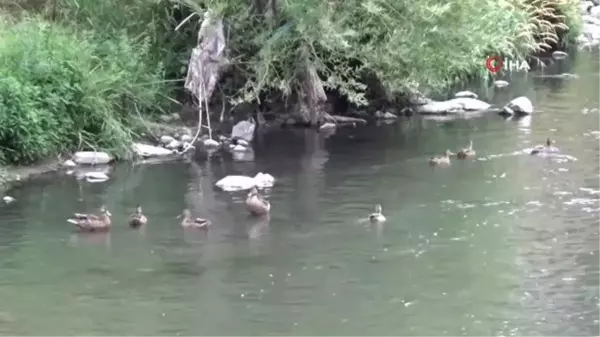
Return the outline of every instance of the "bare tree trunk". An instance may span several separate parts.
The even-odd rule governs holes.
[[[322,84],[314,65],[311,60],[307,47],[304,47],[301,53],[301,60],[300,77],[302,82],[299,99],[301,116],[305,123],[310,123],[311,125],[315,125],[324,120],[325,105],[327,98]]]

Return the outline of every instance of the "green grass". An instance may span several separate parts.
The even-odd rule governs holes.
[[[146,63],[150,46],[148,39],[131,39],[127,34],[116,32],[111,39],[98,38],[92,31],[78,30],[49,23],[37,17],[27,17],[12,23],[5,18],[0,23],[0,160],[6,163],[27,163],[62,152],[82,148],[108,150],[117,155],[127,156],[132,138],[131,119],[140,111],[145,114],[159,107],[165,99],[160,93],[165,92],[164,73],[160,67]]]

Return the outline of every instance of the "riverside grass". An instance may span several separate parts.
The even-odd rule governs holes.
[[[556,42],[560,36],[575,37],[580,26],[576,0],[427,0],[423,1],[359,0],[338,1],[296,0],[277,1],[274,13],[264,14],[269,2],[262,0],[184,0],[178,1],[158,0],[31,0],[14,2],[17,8],[28,8],[16,22],[4,18],[0,24],[0,162],[27,163],[58,153],[82,148],[104,150],[125,158],[134,135],[134,120],[139,114],[145,117],[166,106],[170,95],[182,87],[190,52],[196,43],[199,21],[195,18],[176,31],[175,27],[192,12],[201,12],[208,8],[225,18],[229,64],[220,86],[230,103],[256,102],[267,93],[277,92],[280,98],[296,98],[301,88],[298,66],[300,52],[309,50],[309,62],[316,68],[325,87],[357,105],[369,105],[367,73],[381,85],[388,99],[414,88],[441,88],[455,82],[488,76],[483,66],[485,58],[490,52],[519,59],[534,54]]]

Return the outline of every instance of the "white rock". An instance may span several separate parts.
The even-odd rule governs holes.
[[[455,94],[456,99],[457,98],[478,98],[478,95],[470,91],[461,91]]]
[[[8,204],[13,202],[17,200],[16,199],[10,196],[4,196],[3,199],[4,202]]]
[[[334,129],[336,128],[336,124],[328,122],[327,122],[323,124],[319,127],[319,130],[329,130]]]
[[[67,160],[61,164],[64,166],[67,167],[74,167],[78,165],[72,160]]]
[[[237,175],[230,175],[225,177],[218,181],[215,185],[225,191],[238,191],[251,189],[253,187],[257,187],[264,188],[273,186],[275,182],[275,178],[271,175],[260,172],[254,177],[252,177]]]
[[[108,180],[110,178],[103,172],[88,172],[84,173],[84,176],[88,182],[103,182]]]
[[[142,157],[153,157],[168,156],[173,154],[173,151],[160,147],[146,144],[138,143],[133,143],[133,151],[138,155]]]
[[[220,144],[216,141],[212,139],[207,139],[203,141],[203,145],[208,148],[216,148],[220,146]]]
[[[246,121],[241,121],[237,123],[237,124],[233,126],[231,134],[231,138],[240,138],[245,140],[248,142],[252,142],[254,135],[255,125],[254,120],[250,119]]]
[[[244,152],[248,149],[247,148],[243,146],[238,144],[238,145],[233,146],[231,149],[232,151],[237,152]]]
[[[81,152],[76,152],[73,156],[72,160],[77,164],[91,165],[98,164],[105,164],[110,163],[113,159],[108,153],[104,152],[84,151],[79,151]]]
[[[392,120],[393,119],[397,119],[397,116],[394,114],[389,112],[385,112],[382,116],[382,119]]]
[[[417,112],[424,114],[439,114],[451,112],[453,113],[457,113],[469,111],[480,111],[488,109],[491,105],[487,103],[477,99],[471,98],[466,98],[456,98],[441,102],[432,102],[421,106],[417,108]]]
[[[271,187],[273,186],[275,182],[275,178],[271,175],[267,173],[265,173],[259,172],[254,178],[256,185],[256,186],[265,188],[267,187]]]
[[[565,58],[569,55],[566,52],[562,51],[555,51],[552,53],[552,57],[557,60],[560,60]]]
[[[590,12],[591,16],[597,19],[600,19],[600,6],[595,6],[591,8],[590,7]]]
[[[242,146],[247,147],[249,146],[249,143],[243,139],[238,139],[237,142],[237,144]]]
[[[502,88],[507,86],[510,84],[506,81],[502,80],[499,80],[494,82],[494,86],[498,88]]]
[[[166,145],[169,144],[175,140],[175,138],[168,135],[164,135],[160,137],[160,142],[162,145]]]
[[[532,114],[534,110],[532,102],[528,98],[524,96],[520,96],[510,101],[504,108],[506,110],[512,110],[515,114],[520,115],[528,115]]]
[[[165,149],[166,148],[170,150],[175,150],[181,147],[181,143],[178,141],[174,139],[174,140],[169,143],[170,144],[165,145]]]
[[[182,136],[181,134],[180,141],[183,143],[190,143],[193,139],[193,137],[192,136],[187,134],[183,134]]]

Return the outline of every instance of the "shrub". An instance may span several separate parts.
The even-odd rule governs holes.
[[[109,150],[118,156],[128,156],[132,134],[130,126],[131,116],[136,116],[136,109],[143,113],[156,109],[165,98],[159,94],[164,91],[163,73],[160,67],[150,66],[145,60],[148,56],[149,40],[133,40],[124,33],[116,34],[110,39],[102,39],[87,30],[78,31],[46,22],[37,17],[27,17],[16,22],[9,22],[5,17],[0,24],[0,145],[0,160],[13,163],[27,163],[50,155],[80,147]]]

